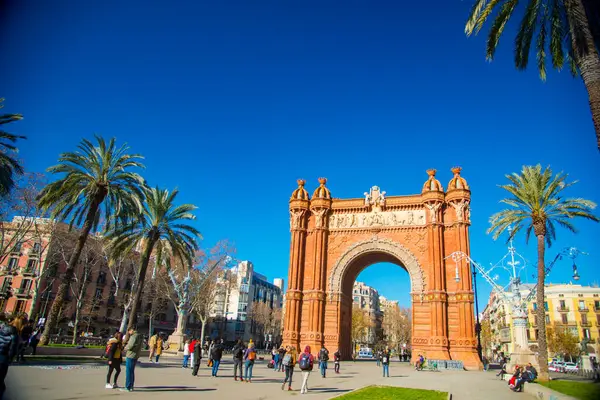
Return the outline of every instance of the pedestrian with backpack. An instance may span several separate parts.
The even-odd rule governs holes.
[[[287,346],[285,349],[285,354],[282,359],[281,363],[285,369],[285,378],[282,384],[281,390],[285,390],[286,383],[288,383],[288,391],[292,391],[292,381],[294,369],[295,365],[297,361],[297,353],[294,346]]]
[[[123,335],[118,330],[108,342],[108,350],[106,353],[106,357],[108,360],[108,371],[106,380],[106,384],[105,388],[109,389],[118,388],[117,381],[121,371],[123,345],[121,340]],[[111,376],[114,370],[115,372],[113,384],[111,384]]]
[[[320,370],[322,378],[326,378],[326,373],[329,357],[329,351],[323,346],[320,351],[319,354],[319,362]]]
[[[336,374],[339,374],[340,369],[340,365],[341,355],[338,348],[338,350],[334,353],[334,370]]]
[[[218,372],[223,351],[223,346],[219,343],[215,341],[213,344],[210,355],[211,358],[213,363],[212,368],[212,375],[213,377],[217,377]]]
[[[389,347],[386,346],[385,350],[381,353],[381,361],[383,368],[383,377],[389,377],[389,366],[391,353]]]
[[[244,382],[243,375],[243,362],[245,347],[241,339],[239,339],[233,349],[234,373],[234,381],[238,381],[237,374],[239,368],[239,377],[241,382]]]
[[[308,392],[308,388],[307,384],[310,374],[313,369],[314,363],[314,357],[311,353],[311,349],[310,346],[306,346],[303,353],[300,355],[298,360],[299,366],[302,372],[302,384],[300,393],[304,394]]]
[[[254,345],[254,343],[250,343],[248,348],[244,351],[245,371],[245,379],[246,383],[251,383],[252,378],[252,374],[253,368],[257,355]]]
[[[283,359],[285,356],[287,352],[286,350],[287,349],[282,346],[281,346],[278,351],[279,353],[279,365],[275,367],[277,367],[278,371],[283,372],[285,371],[285,367],[283,363]]]

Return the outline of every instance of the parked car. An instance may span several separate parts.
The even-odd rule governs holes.
[[[568,373],[574,373],[578,372],[579,367],[578,366],[576,363],[570,362],[568,362],[564,364],[564,367],[563,372]]]
[[[564,370],[564,365],[565,363],[560,361],[556,361],[549,364],[549,371],[554,372],[563,372]]]
[[[360,352],[359,350],[358,357],[360,359],[373,359],[374,357],[373,352],[370,350],[361,350]]]

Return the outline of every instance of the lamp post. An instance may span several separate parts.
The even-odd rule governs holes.
[[[474,267],[472,267],[473,282],[476,317],[475,331],[477,335],[477,342],[478,340],[477,349],[478,355],[481,361],[482,360],[482,356],[481,333],[481,326],[479,318],[478,304],[477,281],[477,269]]]

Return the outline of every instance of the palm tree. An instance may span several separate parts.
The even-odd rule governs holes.
[[[530,51],[534,35],[537,67],[542,80],[546,80],[546,60],[549,54],[553,68],[561,71],[566,61],[574,77],[580,72],[588,93],[591,112],[597,138],[597,145],[600,150],[600,59],[598,53],[600,46],[600,3],[596,0],[530,0],[521,2],[524,6],[522,19],[515,40],[515,64],[517,69],[524,70],[528,64]],[[513,15],[518,5],[519,0],[475,0],[464,31],[469,37],[474,31],[477,35],[494,10],[498,10],[490,29],[487,40],[486,57],[491,61],[494,57],[496,48],[508,21]]]
[[[174,257],[185,261],[186,265],[191,265],[194,252],[198,249],[197,240],[201,234],[193,227],[183,222],[196,219],[192,212],[196,207],[191,204],[184,204],[177,206],[174,203],[179,190],[170,191],[157,188],[145,188],[145,194],[146,202],[141,214],[127,224],[117,225],[107,233],[112,251],[117,254],[128,251],[133,248],[143,247],[137,277],[137,285],[131,309],[128,330],[137,325],[137,312],[139,308],[148,266],[153,252],[160,253],[168,248],[170,253]],[[158,261],[164,257],[160,254],[155,254]]]
[[[15,185],[14,176],[23,174],[23,169],[18,160],[8,154],[11,152],[16,152],[17,148],[11,143],[15,143],[18,139],[25,139],[25,137],[12,134],[0,129],[0,197],[6,196]],[[0,125],[2,125],[23,119],[21,114],[0,114]],[[2,102],[5,100],[0,97],[0,109],[3,108]]]
[[[546,243],[549,248],[555,239],[556,227],[562,227],[574,233],[578,232],[572,222],[576,216],[598,222],[599,220],[591,211],[597,206],[594,202],[580,198],[563,198],[564,190],[574,185],[577,181],[567,182],[568,175],[561,173],[554,175],[549,167],[543,168],[539,164],[535,166],[524,166],[520,174],[515,173],[505,176],[511,183],[499,186],[509,192],[511,196],[500,201],[511,207],[494,214],[490,219],[491,226],[487,233],[492,233],[495,240],[512,225],[513,228],[507,240],[511,240],[517,232],[525,229],[527,242],[532,230],[537,240],[538,264],[537,299],[538,344],[539,350],[538,357],[541,378],[548,380],[548,370],[547,359],[548,353],[546,335],[544,298],[545,267],[544,260]]]
[[[71,255],[48,318],[41,340],[41,344],[46,344],[49,336],[56,323],[83,248],[91,231],[97,231],[103,210],[107,228],[110,228],[111,221],[122,222],[109,217],[114,213],[124,217],[133,213],[137,215],[142,208],[143,190],[144,179],[135,172],[129,172],[133,168],[144,168],[138,160],[143,157],[126,153],[130,149],[125,144],[117,149],[114,138],[107,143],[103,138],[96,136],[97,146],[84,138],[78,146],[78,151],[61,154],[57,165],[48,168],[49,173],[63,174],[63,177],[47,185],[39,194],[39,206],[44,210],[51,209],[51,217],[61,220],[69,221],[71,229],[74,226],[81,227],[76,245]]]

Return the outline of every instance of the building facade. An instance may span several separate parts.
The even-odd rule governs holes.
[[[219,338],[229,342],[241,339],[245,341],[253,340],[260,347],[281,342],[280,331],[264,332],[262,326],[253,320],[253,305],[260,303],[265,304],[275,317],[281,313],[283,301],[283,279],[279,278],[274,279],[273,283],[268,282],[267,278],[254,270],[253,262],[243,261],[227,272],[221,280],[221,285],[223,289],[219,291],[216,302],[210,315],[212,320],[209,330],[209,338],[214,339]]]
[[[380,307],[380,297],[378,291],[362,282],[355,281],[353,288],[353,307],[361,310],[368,314],[371,324],[371,326],[365,334],[363,346],[364,345],[374,346],[381,338],[382,324],[382,313]]]
[[[587,342],[587,352],[594,354],[599,354],[600,324],[600,288],[570,284],[550,284],[545,287],[545,320],[547,328],[556,329],[567,329],[582,342]],[[493,291],[483,314],[483,318],[488,318],[490,323],[492,350],[497,353],[509,354],[514,351],[513,344],[513,325],[511,309],[504,298]],[[528,318],[528,325],[527,334],[530,346],[535,352],[538,337],[536,309],[537,311],[537,304],[534,297],[527,306]],[[534,285],[521,285],[521,295],[526,298]]]

